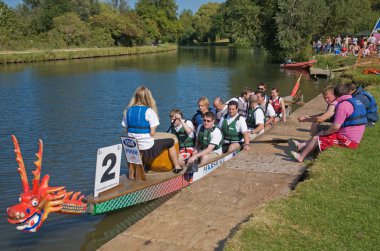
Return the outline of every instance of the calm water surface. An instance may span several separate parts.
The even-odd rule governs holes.
[[[147,55],[85,60],[13,65],[0,65],[0,106],[2,117],[0,124],[0,161],[1,165],[0,208],[0,250],[94,250],[126,229],[165,201],[168,197],[138,206],[101,216],[84,215],[78,216],[51,214],[38,233],[30,234],[15,230],[15,226],[7,223],[6,208],[18,202],[18,196],[22,188],[10,135],[15,134],[18,138],[31,184],[34,157],[40,137],[44,142],[44,152],[42,170],[42,175],[51,174],[50,185],[55,186],[65,185],[68,190],[81,191],[86,194],[92,192],[95,177],[96,155],[97,148],[118,144],[122,129],[120,124],[123,111],[137,86],[146,85],[151,89],[157,102],[161,124],[157,130],[164,131],[169,127],[168,114],[171,109],[177,107],[182,109],[186,117],[190,118],[197,108],[197,101],[200,96],[206,96],[212,101],[217,95],[225,99],[238,95],[244,86],[256,87],[258,82],[266,82],[270,87],[278,87],[283,94],[289,95],[299,74],[298,72],[280,70],[278,65],[269,63],[265,55],[257,51],[247,49],[217,48],[200,48],[184,47],[175,52]],[[302,79],[300,89],[304,93],[306,101],[317,95],[326,84],[309,79],[305,74]],[[122,162],[122,171],[126,165]]]

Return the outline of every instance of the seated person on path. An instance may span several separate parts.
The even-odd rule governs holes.
[[[249,150],[249,144],[250,140],[249,135],[249,130],[248,130],[245,118],[238,113],[238,103],[235,101],[230,101],[228,104],[228,113],[223,117],[219,123],[219,128],[221,129],[223,136],[223,152],[232,152],[241,148],[244,143],[243,150]]]
[[[250,140],[254,140],[257,136],[263,133],[264,133],[265,123],[265,118],[263,109],[259,106],[258,102],[258,98],[257,95],[251,95],[250,100],[250,107],[248,110],[248,115],[246,119],[247,126],[250,133],[249,136],[250,136]]]
[[[177,136],[179,144],[179,161],[181,166],[185,166],[185,160],[191,157],[192,153],[194,149],[195,141],[195,136],[194,127],[191,121],[183,119],[183,114],[181,110],[177,109],[173,109],[169,115],[171,120],[171,124],[170,131],[173,134]]]
[[[266,130],[270,129],[273,125],[275,116],[275,112],[273,107],[270,103],[268,98],[266,101],[265,96],[265,95],[263,92],[259,91],[258,90],[255,94],[257,95],[259,106],[263,109],[265,117],[265,128]]]
[[[241,116],[245,117],[247,116],[247,112],[249,105],[249,98],[252,93],[252,89],[248,87],[244,87],[241,92],[241,93],[240,97],[235,97],[231,99],[226,103],[228,103],[231,101],[236,101],[238,104],[238,112]]]
[[[275,114],[274,124],[275,124],[282,120],[284,122],[286,122],[286,110],[284,100],[283,98],[279,96],[279,90],[276,88],[272,88],[271,92],[271,96],[269,100],[269,101],[272,105],[275,111],[276,116]]]
[[[334,94],[337,98],[338,103],[335,110],[335,116],[333,124],[325,131],[320,132],[317,136],[313,136],[310,140],[302,143],[294,140],[290,141],[300,152],[290,151],[291,156],[298,162],[303,162],[304,158],[318,147],[321,151],[334,146],[348,147],[349,148],[356,149],[359,145],[365,130],[365,126],[367,123],[365,107],[359,100],[349,95],[349,87],[345,84],[339,84],[334,89]]]
[[[170,159],[174,167],[173,172],[177,173],[182,170],[178,160],[178,155],[174,145],[175,143],[173,139],[160,139],[154,140],[153,137],[159,124],[159,119],[157,113],[156,103],[148,87],[140,86],[135,91],[128,105],[125,110],[122,125],[125,129],[128,136],[137,139],[139,149],[142,154],[143,162],[145,163],[149,160],[155,159],[163,150],[168,149]]]
[[[195,162],[199,157],[200,161],[200,164],[204,164],[210,160],[215,158],[222,154],[222,143],[223,137],[221,131],[215,124],[215,114],[211,112],[205,112],[203,119],[203,124],[198,127],[196,135],[196,142],[195,149],[192,156],[188,159],[188,163],[191,164]]]
[[[210,111],[214,113],[215,115],[215,109],[211,108],[210,107],[210,103],[207,97],[203,96],[198,101],[198,106],[199,110],[194,114],[192,118],[192,122],[196,129],[199,125],[203,124],[203,116],[206,112]]]
[[[335,108],[337,104],[336,98],[334,94],[334,88],[332,87],[327,87],[322,91],[323,97],[328,106],[327,107],[326,111],[323,113],[312,115],[305,115],[298,117],[298,121],[301,122],[312,122],[311,129],[310,129],[312,137],[313,136],[314,136],[318,134],[318,133],[321,129],[320,123],[327,121],[334,122],[329,119],[333,118],[335,112]]]
[[[368,92],[363,89],[360,85],[358,86],[354,83],[349,83],[348,86],[350,90],[350,94],[354,97],[360,100],[364,105],[366,109],[366,113],[368,122],[367,126],[372,126],[379,120],[378,113],[378,107],[375,98]]]
[[[216,97],[213,102],[213,105],[216,110],[216,122],[218,125],[220,121],[222,117],[223,117],[228,113],[227,106],[220,97]]]

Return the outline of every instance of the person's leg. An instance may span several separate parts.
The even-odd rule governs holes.
[[[169,153],[170,160],[171,160],[174,166],[174,168],[179,169],[181,169],[181,167],[178,160],[178,154],[174,146],[174,145],[168,149]]]
[[[238,143],[231,143],[228,148],[228,152],[232,152],[237,150],[241,148],[240,144]]]
[[[318,125],[320,124],[313,122],[311,125],[310,131],[311,135],[311,136],[315,136],[318,132],[319,130]]]
[[[199,164],[202,165],[203,165],[213,159],[214,159],[219,156],[217,153],[213,152],[210,153],[202,156]]]
[[[306,146],[305,146],[300,154],[296,153],[293,152],[293,156],[300,162],[303,162],[304,158],[310,153],[314,150],[315,150],[318,145],[318,137],[320,136],[314,136],[311,140],[307,141],[307,142]]]

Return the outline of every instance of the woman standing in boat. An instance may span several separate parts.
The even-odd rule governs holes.
[[[178,173],[182,170],[179,164],[176,150],[174,146],[174,139],[153,139],[157,126],[160,125],[158,115],[156,104],[151,92],[147,87],[141,86],[136,89],[133,96],[130,101],[124,112],[124,118],[123,116],[122,126],[126,128],[126,132],[129,136],[137,139],[140,152],[142,152],[144,164],[149,160],[155,159],[163,150],[168,149],[170,158],[174,168],[173,172]]]

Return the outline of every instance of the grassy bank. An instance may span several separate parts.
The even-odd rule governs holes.
[[[50,50],[46,50],[14,52],[0,52],[0,64],[14,63],[37,62],[43,61],[62,60],[88,58],[103,57],[118,56],[140,54],[163,52],[177,49],[177,45],[163,44],[165,45],[155,46],[131,47],[121,47],[99,48],[86,48],[70,49]]]
[[[253,212],[253,217],[239,229],[235,235],[228,242],[226,250],[377,250],[380,243],[380,178],[380,156],[377,151],[380,147],[380,123],[377,123],[373,128],[367,129],[359,149],[354,150],[336,148],[325,151],[308,167],[308,176],[306,180],[298,185],[289,197],[273,202]],[[371,84],[370,91],[380,104],[380,77],[372,75],[362,75],[362,68],[344,73],[343,76],[365,84]]]

